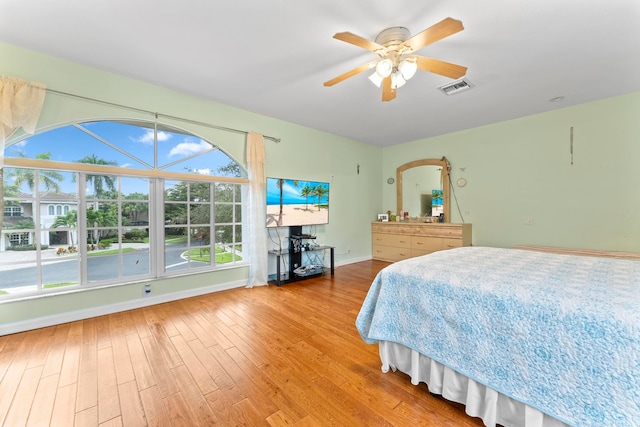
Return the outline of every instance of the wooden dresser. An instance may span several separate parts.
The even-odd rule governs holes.
[[[442,250],[471,245],[471,235],[472,229],[471,224],[389,222],[372,222],[372,259],[393,262]]]

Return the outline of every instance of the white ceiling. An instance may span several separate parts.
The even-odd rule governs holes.
[[[296,0],[102,0],[0,0],[0,40],[5,42],[273,117],[379,146],[388,146],[640,90],[640,0],[631,0]],[[393,26],[406,26],[413,35],[449,16],[461,20],[466,29],[416,52],[421,55],[468,66],[467,79],[475,85],[474,89],[447,97],[436,88],[452,80],[421,71],[399,91],[394,101],[381,103],[381,91],[368,80],[368,73],[362,73],[332,87],[323,87],[323,82],[377,58],[375,54],[331,37],[337,32],[348,31],[372,40],[381,30]],[[548,101],[563,95],[561,103]]]

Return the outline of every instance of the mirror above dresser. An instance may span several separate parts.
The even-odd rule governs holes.
[[[396,175],[397,207],[397,213],[408,211],[410,217],[436,217],[443,212],[445,224],[450,222],[450,190],[449,177],[450,165],[446,157],[439,159],[420,159],[402,165],[397,168]]]

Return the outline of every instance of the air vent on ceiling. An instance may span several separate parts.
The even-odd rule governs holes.
[[[463,91],[468,90],[475,86],[465,78],[463,78],[439,87],[437,89],[447,95],[453,95]]]

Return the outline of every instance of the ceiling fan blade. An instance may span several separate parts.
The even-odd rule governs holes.
[[[376,66],[377,60],[372,62],[368,63],[361,66],[353,69],[326,82],[324,84],[325,87],[329,87],[341,82],[360,73],[372,68]]]
[[[461,21],[450,18],[445,18],[445,19],[417,34],[404,42],[403,45],[409,48],[411,53],[424,47],[447,37],[464,29]]]
[[[343,32],[339,33],[336,33],[333,37],[338,40],[346,42],[376,53],[381,50],[385,50],[384,46],[349,32]]]
[[[394,99],[395,99],[396,95],[396,91],[397,90],[392,87],[392,80],[391,76],[384,78],[382,84],[382,101],[390,101]]]
[[[466,73],[467,67],[430,58],[419,56],[411,56],[415,58],[418,69],[437,74],[454,79],[462,78]]]

